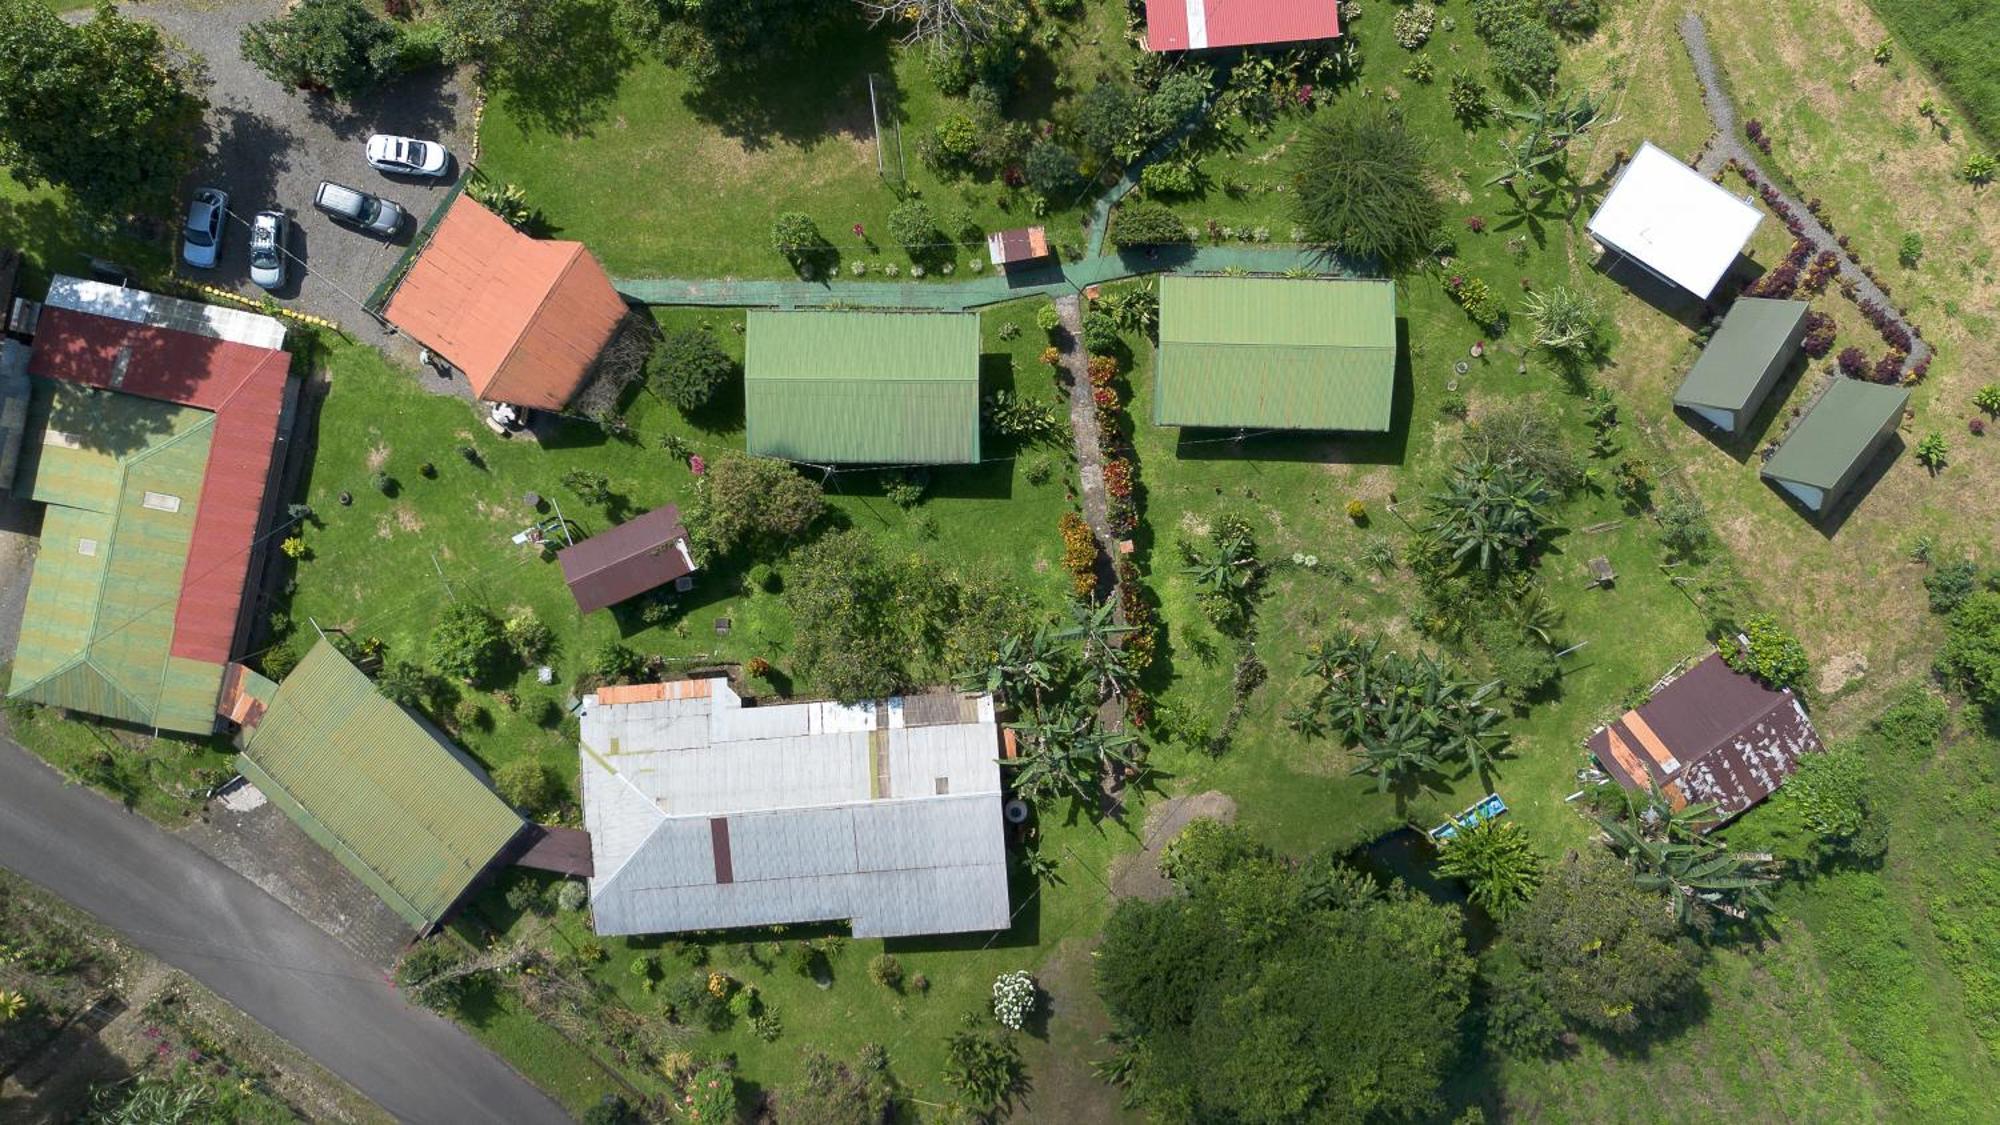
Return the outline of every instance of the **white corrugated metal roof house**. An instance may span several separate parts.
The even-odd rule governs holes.
[[[1587,227],[1594,238],[1658,276],[1705,299],[1712,294],[1760,223],[1762,212],[1651,143],[1646,141],[1619,175]]]
[[[886,937],[1006,929],[1010,916],[998,758],[999,736],[991,696],[924,696],[856,707],[824,702],[747,707],[723,679],[602,689],[585,697],[580,714],[582,796],[596,875],[589,881],[594,925],[598,934],[619,935],[847,920],[855,937]]]

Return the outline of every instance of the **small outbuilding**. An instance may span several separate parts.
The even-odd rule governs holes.
[[[1004,274],[1045,264],[1052,254],[1043,226],[1033,226],[993,232],[987,238],[989,256],[993,264]]]
[[[1157,52],[1287,43],[1334,38],[1341,34],[1338,0],[1146,0],[1147,48]]]
[[[965,464],[980,460],[980,331],[978,314],[966,312],[892,312],[837,310],[778,311],[751,310],[746,317],[746,449],[754,454],[819,464]]]
[[[1706,300],[1712,294],[1758,226],[1763,213],[1751,203],[1736,196],[1648,141],[1622,170],[1586,229],[1603,246],[1665,281]]]
[[[1830,511],[1851,488],[1898,426],[1909,395],[1909,389],[1838,377],[1797,423],[1762,468],[1761,476],[1777,484],[1815,514]]]
[[[1171,426],[1384,432],[1391,428],[1397,359],[1394,285],[1386,279],[1307,279],[1169,275],[1161,279],[1154,424]]]
[[[628,310],[600,264],[580,242],[536,239],[520,232],[469,196],[460,195],[450,206],[396,288],[383,313],[388,321],[464,373],[477,398],[553,412],[562,410],[585,385]]]
[[[1824,749],[1804,709],[1790,690],[1777,690],[1730,668],[1719,653],[1710,655],[1657,691],[1645,705],[1630,711],[1593,734],[1586,743],[1605,772],[1624,787],[1643,791],[1657,786],[1677,810],[1691,804],[1714,804],[1716,819],[1708,828],[1727,821],[1763,800],[1795,772],[1800,756]]]
[[[566,582],[582,613],[590,613],[616,604],[692,574],[696,568],[689,548],[687,531],[676,506],[669,504],[645,513],[602,534],[584,540],[557,553]]]
[[[1674,404],[1697,414],[1724,432],[1736,433],[1752,419],[1797,352],[1804,334],[1808,303],[1801,301],[1744,297],[1737,300],[1674,395]]]
[[[417,931],[433,930],[515,843],[525,823],[475,772],[461,752],[400,706],[379,694],[373,682],[323,638],[273,692],[267,683],[247,687],[239,695],[270,697],[266,703],[239,709],[255,722],[245,726],[237,767],[253,785]]]

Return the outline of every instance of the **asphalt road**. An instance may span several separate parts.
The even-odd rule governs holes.
[[[569,1118],[553,1101],[455,1025],[408,1003],[355,954],[249,882],[146,820],[81,787],[71,785],[8,739],[0,736],[0,864],[47,888],[112,927],[136,945],[194,977],[302,1050],[397,1118],[422,1125],[567,1122]]]

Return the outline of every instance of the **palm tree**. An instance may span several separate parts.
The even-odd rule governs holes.
[[[1077,644],[1078,657],[1084,668],[1098,679],[1100,698],[1122,697],[1136,679],[1137,672],[1122,645],[1124,638],[1133,632],[1131,627],[1118,625],[1116,621],[1116,603],[1110,600],[1095,604],[1080,600],[1072,603],[1072,624],[1050,634],[1053,641]]]
[[[1532,897],[1541,880],[1542,860],[1518,824],[1487,819],[1473,826],[1461,826],[1441,848],[1438,859],[1439,872],[1467,883],[1470,899],[1498,921]]]
[[[1055,637],[1045,625],[1030,633],[1010,635],[1004,639],[985,668],[972,670],[960,680],[966,690],[986,692],[1012,702],[1021,702],[1031,696],[1038,707],[1043,693],[1052,690],[1061,678],[1063,659]]]
[[[1357,775],[1368,775],[1376,778],[1376,792],[1385,793],[1395,784],[1428,771],[1441,771],[1444,764],[1434,755],[1431,741],[1423,729],[1421,719],[1407,703],[1398,703],[1386,708],[1377,731],[1361,730],[1358,735],[1364,760],[1352,772]]]
[[[1138,741],[1130,734],[1114,734],[1100,729],[1092,712],[1076,707],[1067,707],[1013,727],[1028,737],[1029,749],[1025,756],[1008,763],[1015,769],[1014,784],[1018,790],[1037,799],[1063,797],[1082,803],[1094,802],[1099,781],[1107,771],[1131,768],[1135,763],[1128,749]]]
[[[1666,894],[1673,902],[1677,918],[1685,925],[1695,924],[1708,909],[1739,919],[1774,908],[1764,890],[1779,877],[1773,857],[1768,853],[1734,853],[1720,843],[1690,832],[1684,838],[1669,819],[1658,831],[1649,830],[1641,819],[1605,818],[1598,822],[1608,844],[1633,871],[1635,885]]]

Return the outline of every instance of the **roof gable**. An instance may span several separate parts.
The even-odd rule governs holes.
[[[1147,0],[1147,48],[1154,51],[1201,49],[1292,42],[1337,37],[1341,32],[1337,0]]]
[[[1836,488],[1854,465],[1874,453],[1877,437],[1899,417],[1909,397],[1909,389],[1838,377],[1791,430],[1761,470],[1763,476],[1825,489]]]
[[[611,606],[692,573],[695,567],[687,545],[688,534],[676,506],[670,504],[655,509],[557,553],[565,581],[584,614]]]
[[[1806,301],[1739,298],[1674,395],[1676,405],[1708,407],[1738,412],[1748,406],[1770,364],[1785,350],[1810,308]]]
[[[463,370],[479,398],[559,411],[579,389],[628,310],[596,259],[579,242],[535,239],[521,233],[467,195],[458,196],[423,247],[384,310],[388,320]]]
[[[469,769],[458,753],[401,707],[378,694],[372,681],[322,639],[278,688],[238,759],[255,769],[254,779],[304,828],[414,926],[422,929],[435,924],[518,833],[524,822]]]
[[[1762,212],[1647,141],[1624,168],[1587,226],[1590,233],[1663,277],[1705,299],[1713,292],[1761,221]]]
[[[1385,431],[1391,426],[1397,353],[1394,286],[1386,280],[1251,278],[1169,276],[1162,279],[1154,422],[1165,425]]]
[[[752,453],[812,462],[851,463],[969,463],[979,460],[979,322],[976,313],[780,312],[753,310],[748,315],[745,371],[747,448]]]

